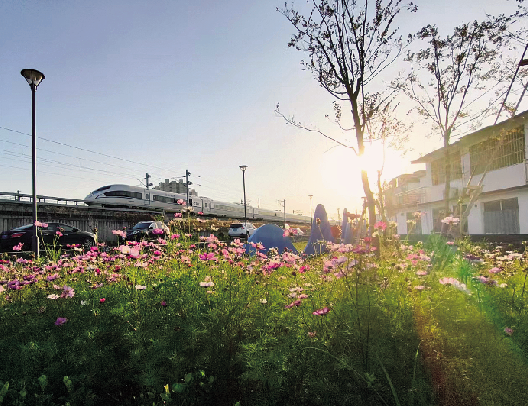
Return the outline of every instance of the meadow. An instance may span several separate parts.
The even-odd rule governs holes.
[[[433,235],[424,245],[381,237],[378,251],[366,240],[357,245],[328,244],[328,253],[307,259],[289,252],[246,257],[242,241],[220,241],[214,236],[197,238],[197,230],[216,229],[205,220],[172,221],[170,238],[109,247],[101,244],[87,252],[75,247],[64,251],[49,248],[47,256],[36,261],[21,257],[3,257],[0,266],[0,405],[409,405],[524,405],[528,396],[527,255],[472,245],[464,240],[452,243]]]

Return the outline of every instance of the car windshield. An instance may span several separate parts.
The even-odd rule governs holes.
[[[133,229],[136,230],[144,229],[148,229],[151,224],[150,222],[146,222],[144,223],[139,223],[134,226]]]
[[[230,228],[236,229],[237,228],[241,228],[244,226],[240,223],[234,223],[230,225]]]
[[[34,226],[31,224],[27,225],[26,225],[15,228],[10,231],[23,231],[31,229]]]

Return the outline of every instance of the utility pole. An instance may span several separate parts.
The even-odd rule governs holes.
[[[189,185],[193,184],[191,183],[193,182],[189,182],[189,177],[191,174],[187,169],[185,174],[186,180],[186,187],[187,197],[186,202],[189,207]]]
[[[242,165],[240,166],[239,166],[243,173],[243,185],[244,205],[244,225],[247,226],[247,204],[246,200],[245,181],[245,172],[247,168],[247,165]]]
[[[145,177],[146,181],[146,187],[148,191],[149,187],[153,185],[152,183],[149,183],[149,180],[151,177],[147,172]]]
[[[313,195],[311,194],[309,195],[308,195],[310,199],[310,210],[311,224],[311,228],[313,225],[313,221],[312,204],[312,199]]]
[[[286,226],[286,200],[284,199],[285,200],[281,200],[277,201],[283,206],[284,210],[283,215],[284,215],[283,219],[284,225],[284,229]]]
[[[147,172],[145,176],[146,183],[146,187],[147,191],[148,191],[150,186],[152,186],[152,183],[149,183],[149,180],[151,177]],[[146,194],[148,201],[149,206],[150,204],[150,193],[148,192]]]

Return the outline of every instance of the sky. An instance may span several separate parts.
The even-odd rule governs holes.
[[[338,209],[360,210],[363,195],[357,158],[349,151],[316,133],[289,126],[274,111],[278,102],[283,113],[345,142],[352,138],[324,116],[332,114],[332,98],[299,63],[306,55],[287,46],[294,27],[275,9],[284,5],[283,1],[255,0],[136,1],[132,0],[77,1],[45,0],[36,1],[2,0],[0,7],[0,191],[31,194],[31,90],[19,72],[25,68],[39,69],[46,76],[36,91],[37,194],[68,198],[83,198],[98,187],[113,184],[142,185],[148,172],[154,184],[182,176],[189,169],[193,186],[200,195],[227,202],[238,202],[243,198],[241,165],[248,165],[245,176],[248,204],[273,209],[281,209],[280,201],[286,201],[286,211],[310,214],[310,194],[313,206],[324,204],[330,217],[336,217]],[[512,1],[445,0],[441,1],[415,1],[419,8],[418,14],[403,17],[399,26],[415,31],[428,22],[447,29],[456,24],[515,9]],[[416,125],[411,136],[413,151],[402,158],[398,152],[389,151],[384,173],[387,179],[422,168],[409,162],[441,146],[439,138],[424,138],[425,128]],[[368,161],[371,167],[380,164],[380,150],[375,145]],[[296,5],[306,8],[306,1],[297,1]]]

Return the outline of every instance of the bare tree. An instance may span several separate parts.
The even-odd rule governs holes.
[[[450,155],[451,151],[449,147],[453,136],[458,130],[466,125],[489,116],[493,113],[493,107],[499,104],[505,93],[500,90],[507,81],[503,75],[501,55],[511,38],[508,29],[518,15],[504,16],[488,17],[485,21],[463,24],[455,28],[451,35],[442,36],[435,25],[426,25],[416,34],[417,38],[425,42],[426,46],[421,51],[408,53],[407,60],[413,63],[416,69],[403,80],[399,81],[396,88],[405,92],[417,105],[416,111],[432,125],[434,131],[439,133],[443,140],[445,185],[444,196],[444,208],[446,215],[450,212],[450,190],[452,162]]]
[[[383,71],[392,64],[402,51],[403,41],[394,22],[402,10],[417,11],[413,3],[403,4],[402,0],[383,0],[359,2],[355,0],[312,0],[310,13],[305,16],[286,3],[283,9],[278,9],[292,24],[296,30],[288,45],[308,54],[308,60],[302,61],[302,65],[313,74],[321,86],[336,99],[350,104],[357,148],[353,148],[361,156],[365,148],[365,134],[370,123],[376,120],[390,100],[391,94],[383,93],[375,88],[376,80]],[[375,200],[369,182],[366,170],[361,170],[361,177],[369,214],[369,222],[371,229],[376,220]]]

